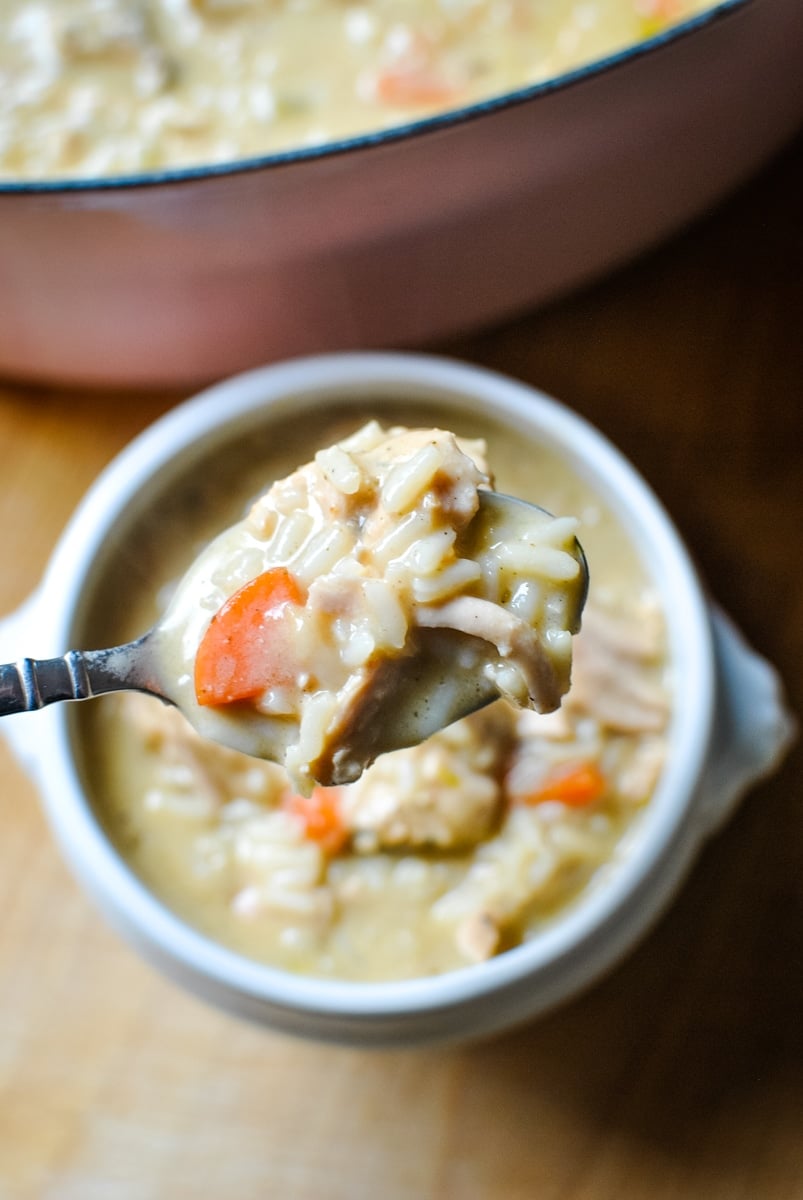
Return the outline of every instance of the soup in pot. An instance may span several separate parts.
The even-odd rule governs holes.
[[[713,6],[712,0],[0,0],[0,177],[23,179],[107,176],[228,161],[313,146],[406,123],[540,82],[625,48]]]

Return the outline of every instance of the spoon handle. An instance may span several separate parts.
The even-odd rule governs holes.
[[[55,702],[70,700],[84,700],[100,694],[129,689],[158,690],[136,677],[137,672],[132,670],[132,651],[135,645],[91,651],[69,651],[61,657],[39,660],[26,657],[14,663],[0,665],[0,716],[34,711]]]

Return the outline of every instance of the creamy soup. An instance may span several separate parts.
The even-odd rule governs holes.
[[[559,711],[544,715],[498,702],[415,747],[381,756],[355,783],[300,794],[282,769],[202,740],[176,711],[140,694],[111,696],[74,713],[82,734],[84,769],[100,817],[124,858],[156,895],[201,931],[250,957],[297,972],[342,979],[385,980],[439,973],[488,958],[532,937],[615,870],[661,775],[665,757],[671,686],[659,600],[624,531],[601,502],[561,459],[510,431],[468,415],[458,420],[460,436],[485,438],[499,488],[577,517],[593,580],[581,631],[574,641],[573,683]],[[287,426],[261,438],[247,437],[221,456],[219,473],[188,471],[179,494],[122,536],[108,590],[87,620],[105,641],[122,640],[153,622],[200,543],[225,526],[271,478],[282,478],[292,463],[310,455],[309,432]],[[315,431],[324,444],[359,426],[353,414]],[[419,423],[401,408],[395,419]]]
[[[713,5],[709,0],[101,0],[0,0],[0,176],[11,178],[87,177],[228,161],[281,150],[306,147],[407,122],[542,81],[645,39]]]

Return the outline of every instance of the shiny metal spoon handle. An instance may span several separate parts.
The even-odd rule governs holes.
[[[0,665],[0,716],[33,711],[58,701],[87,699],[100,694],[131,689],[161,693],[143,668],[141,650],[145,642],[141,641],[114,648],[91,651],[70,651],[61,657],[40,660],[24,658],[15,663]]]

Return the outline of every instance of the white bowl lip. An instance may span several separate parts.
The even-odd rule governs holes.
[[[161,185],[187,184],[201,180],[233,176],[361,152],[375,146],[394,145],[431,132],[447,129],[578,86],[668,48],[754,4],[758,0],[712,0],[711,8],[693,14],[667,29],[586,63],[539,82],[512,89],[463,106],[377,130],[336,139],[316,146],[294,148],[217,163],[139,171],[110,176],[77,177],[37,180],[0,180],[0,195],[56,195],[152,188]]]
[[[667,513],[638,472],[601,432],[572,410],[529,385],[483,368],[425,354],[347,352],[301,358],[249,371],[215,385],[173,409],[138,436],[103,471],[77,508],[52,555],[39,595],[59,598],[54,612],[46,612],[50,654],[64,653],[83,600],[83,584],[106,534],[147,482],[177,453],[211,434],[216,428],[260,410],[290,405],[300,396],[382,395],[432,397],[439,403],[483,402],[503,420],[528,419],[546,441],[568,456],[593,460],[587,467],[607,499],[636,520],[675,582],[672,617],[683,629],[688,651],[683,684],[691,703],[676,706],[674,738],[683,751],[672,760],[650,807],[642,814],[638,848],[625,855],[604,884],[528,942],[486,962],[432,977],[380,983],[337,981],[297,975],[247,959],[192,928],[154,896],[132,871],[107,837],[84,790],[72,746],[70,705],[56,705],[42,713],[38,775],[51,823],[77,873],[129,929],[196,976],[279,1009],[322,1016],[372,1018],[397,1017],[459,1006],[551,970],[612,927],[623,905],[646,887],[665,859],[689,844],[695,795],[707,757],[713,726],[715,691],[714,651],[707,603],[687,551]]]

